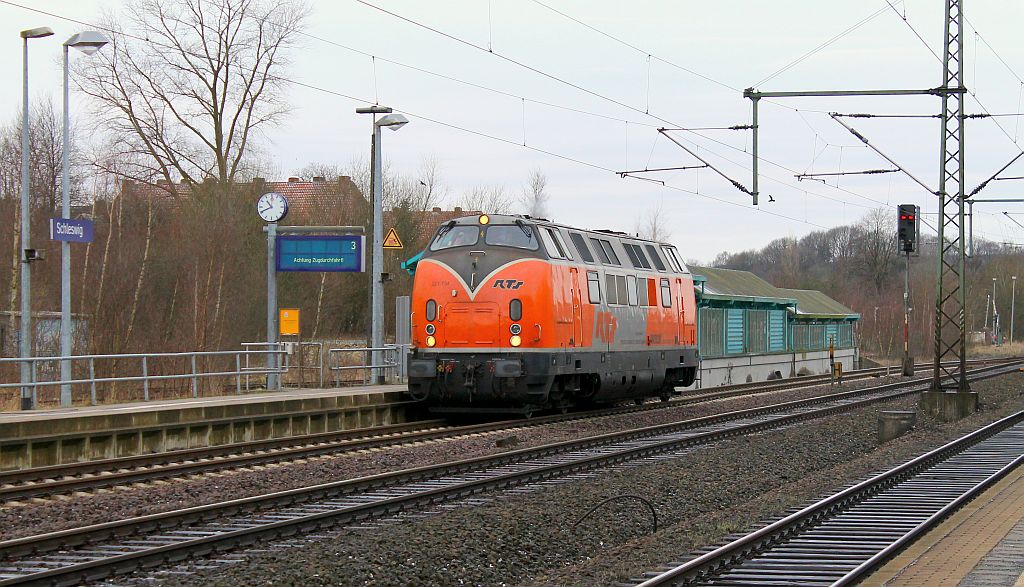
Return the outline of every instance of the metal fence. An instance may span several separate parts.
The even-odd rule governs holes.
[[[190,387],[192,397],[199,397],[204,383],[209,389],[219,385],[224,389],[233,384],[236,393],[242,393],[244,379],[247,390],[252,376],[266,376],[285,373],[288,369],[288,356],[284,349],[275,345],[276,348],[160,353],[105,354],[18,358],[0,358],[0,366],[30,363],[30,380],[11,383],[0,383],[0,390],[26,388],[30,390],[32,407],[39,407],[40,389],[57,388],[62,385],[88,387],[90,405],[96,405],[101,391],[107,396],[119,400],[137,399],[137,385],[129,387],[125,398],[117,396],[117,388],[119,384],[142,384],[142,401],[149,401],[154,393],[162,398],[178,397]],[[72,365],[71,379],[64,380],[59,377],[59,370],[45,367],[67,359]],[[267,358],[275,354],[283,356],[280,368],[267,367]],[[40,371],[55,374],[54,378],[39,378]]]
[[[382,347],[340,348],[332,348],[328,350],[329,360],[329,369],[332,374],[335,387],[348,383],[368,383],[372,381],[374,372],[391,372],[391,380],[401,382],[406,380],[406,357],[410,350],[410,345],[402,344],[398,345],[386,345]],[[376,351],[380,351],[379,355],[382,359],[382,363],[372,364],[372,357]],[[349,373],[355,374],[355,378],[345,375]],[[361,373],[362,379],[357,378]]]

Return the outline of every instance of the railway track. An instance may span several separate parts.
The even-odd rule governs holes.
[[[916,539],[1024,462],[1024,412],[1019,412],[968,435],[802,509],[775,522],[667,570],[653,572],[629,585],[634,587],[757,585],[850,585],[864,578]]]
[[[659,409],[735,397],[820,385],[830,381],[829,375],[727,386],[684,394],[667,403],[652,402],[639,406],[618,407],[574,413],[460,426],[438,419],[399,424],[376,428],[315,434],[210,447],[187,449],[147,455],[97,460],[4,472],[0,474],[0,503],[46,497],[219,471],[233,468],[264,465],[355,451],[391,447],[412,443],[513,430],[586,418],[618,415],[643,410]],[[877,377],[889,371],[883,367],[853,371],[843,377],[848,381]]]
[[[785,426],[907,396],[925,390],[930,382],[908,381],[685,421],[576,440],[516,451],[252,497],[0,542],[0,585],[19,584],[66,585],[184,559],[351,522],[433,507],[439,504],[497,489],[504,490],[654,458],[736,436]],[[1018,364],[980,368],[970,372],[973,380],[1016,371]]]

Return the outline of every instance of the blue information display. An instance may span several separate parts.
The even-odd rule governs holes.
[[[276,269],[280,272],[364,272],[364,263],[365,235],[285,235],[276,237]]]
[[[50,236],[51,240],[72,242],[88,243],[93,241],[93,223],[88,220],[78,220],[59,218],[50,218]]]

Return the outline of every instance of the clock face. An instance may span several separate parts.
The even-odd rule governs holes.
[[[284,218],[288,211],[288,203],[286,198],[281,194],[274,192],[264,194],[260,197],[257,203],[257,210],[260,217],[267,222],[277,222]]]

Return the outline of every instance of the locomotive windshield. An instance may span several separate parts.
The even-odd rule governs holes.
[[[465,246],[474,245],[478,242],[480,229],[478,227],[469,225],[457,226],[445,225],[438,233],[430,247],[431,252],[459,246]]]
[[[532,226],[524,224],[518,224],[514,225],[492,225],[488,227],[485,238],[485,243],[489,245],[503,246],[534,250],[538,249],[539,244],[536,235],[536,230]]]

